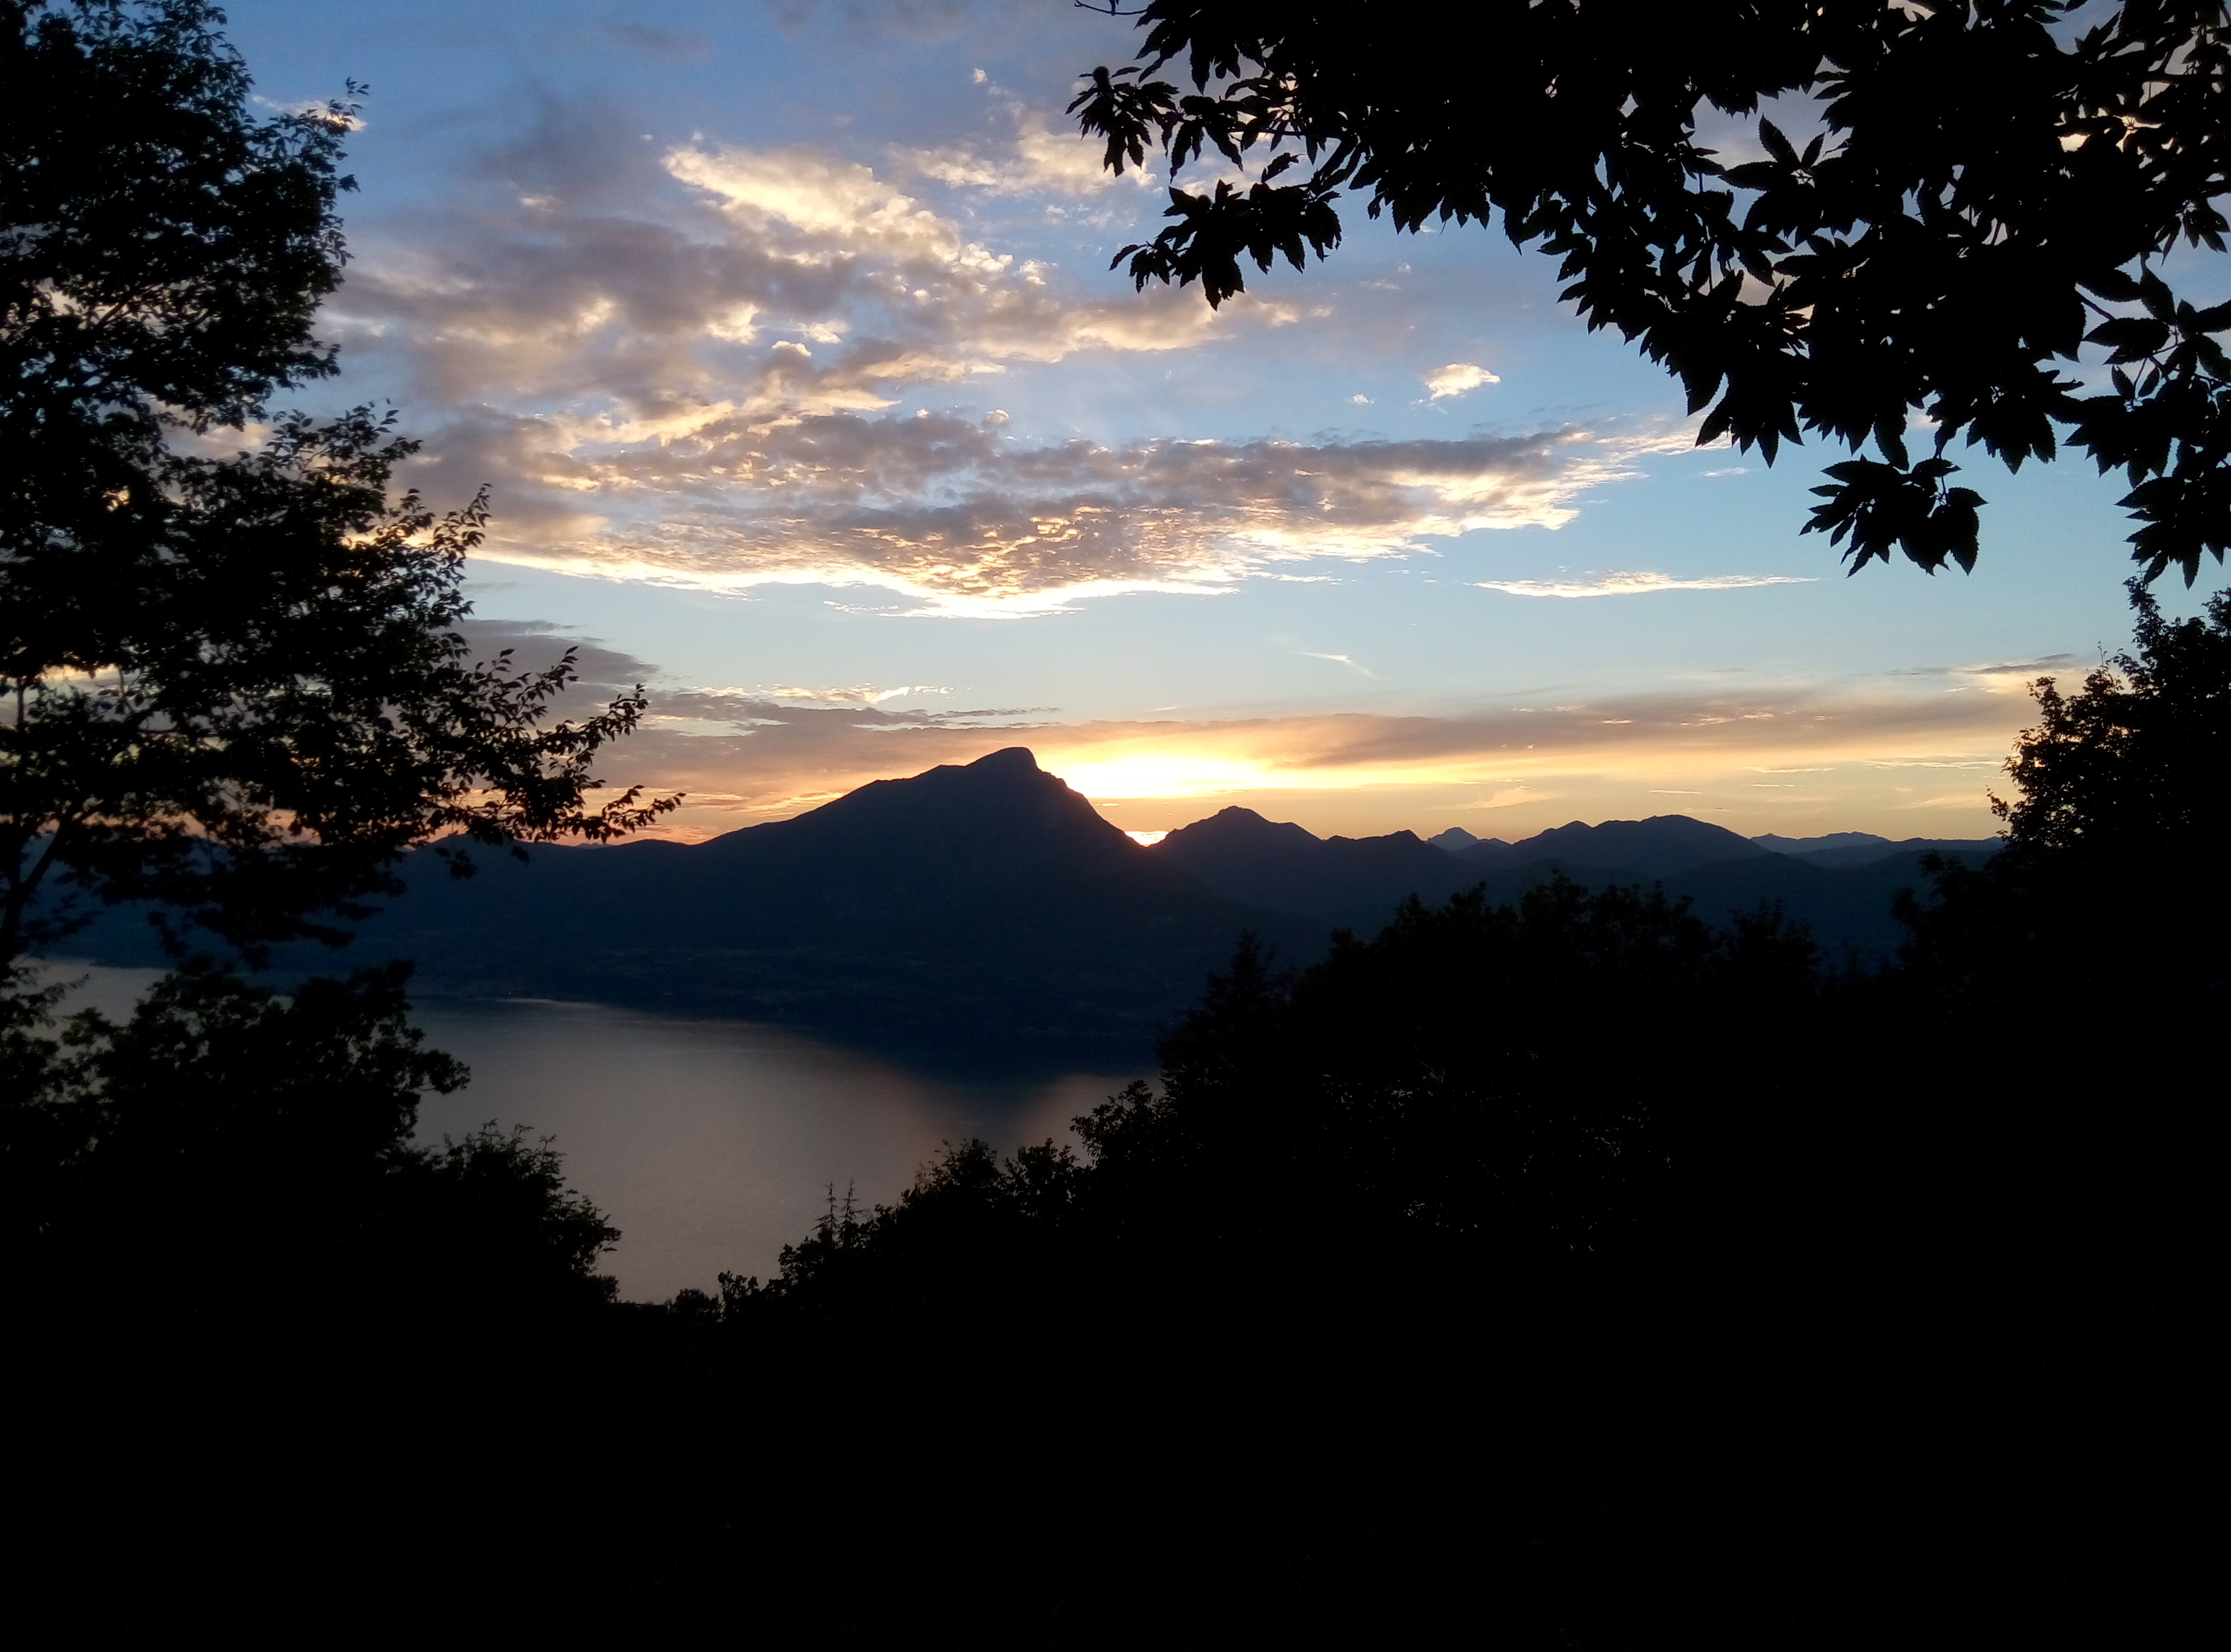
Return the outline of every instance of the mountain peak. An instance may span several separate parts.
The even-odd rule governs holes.
[[[1752,838],[1751,841],[1771,851],[1787,854],[1801,854],[1820,851],[1871,847],[1888,845],[1891,840],[1874,833],[1857,832],[1840,832],[1810,837],[1793,838],[1774,833],[1761,834]]]
[[[1231,805],[1210,816],[1169,832],[1155,848],[1162,859],[1174,862],[1204,852],[1219,855],[1295,852],[1321,841],[1297,824],[1272,822],[1251,809]]]
[[[1633,820],[1607,820],[1593,826],[1578,820],[1512,844],[1476,844],[1455,852],[1460,859],[1481,866],[1519,865],[1534,860],[1555,858],[1577,865],[1613,869],[1644,878],[1665,877],[1711,863],[1761,856],[1772,852],[1721,826],[1679,813]]]
[[[1051,861],[1106,866],[1144,852],[1082,795],[1040,767],[1030,748],[1012,746],[995,751],[968,763],[940,765],[907,778],[876,781],[790,820],[745,829],[713,840],[731,853],[844,852],[883,856],[896,852],[936,856],[951,863],[991,869]]]

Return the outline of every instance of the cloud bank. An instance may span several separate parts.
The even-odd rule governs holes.
[[[1641,453],[1685,448],[1685,431],[1550,429],[1447,440],[1048,443],[1018,439],[1002,413],[976,421],[907,402],[991,383],[1018,365],[1179,350],[1301,320],[1303,310],[1244,296],[1212,313],[1193,293],[1078,291],[1055,269],[993,249],[867,165],[806,149],[758,150],[694,143],[650,153],[642,139],[556,111],[549,131],[491,164],[488,210],[433,223],[365,258],[334,305],[348,348],[399,361],[420,404],[439,410],[429,460],[466,486],[494,483],[499,515],[484,554],[499,561],[732,592],[774,582],[882,587],[914,614],[1024,616],[1126,591],[1213,592],[1282,564],[1398,556],[1478,528],[1560,526],[1588,489],[1630,474]],[[1083,146],[1022,116],[1006,151],[940,162],[944,183],[995,192],[1083,187]],[[1456,363],[1428,379],[1436,397],[1495,381],[1484,368]]]
[[[656,668],[592,645],[583,649],[582,706],[636,680],[651,681],[653,722],[605,764],[608,779],[690,794],[672,833],[694,839],[796,813],[863,784],[1025,744],[1128,830],[1166,830],[1237,802],[1327,832],[1374,832],[1462,823],[1508,838],[1570,820],[1687,812],[1749,832],[1791,828],[1879,830],[1894,835],[1984,835],[1994,830],[1986,800],[2014,734],[2034,713],[2021,679],[2002,667],[1954,667],[1902,681],[1880,678],[1831,685],[1765,685],[1743,692],[1639,694],[1582,704],[1496,707],[1439,716],[1331,715],[1065,722],[1046,708],[896,708],[868,690],[829,690],[811,702],[760,689],[659,687]],[[474,639],[486,649],[511,645],[528,664],[565,643],[546,627],[477,626]]]
[[[1573,580],[1478,581],[1481,587],[1518,596],[1570,599],[1637,594],[1672,590],[1723,590],[1816,581],[1814,576],[1776,576],[1735,574],[1684,579],[1657,572],[1604,572],[1593,578]]]

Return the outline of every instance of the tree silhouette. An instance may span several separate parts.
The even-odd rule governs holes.
[[[574,674],[570,659],[540,673],[470,658],[461,638],[462,556],[479,541],[486,500],[438,518],[412,494],[387,497],[393,467],[414,450],[365,409],[324,424],[286,414],[255,450],[218,459],[172,444],[263,417],[271,393],[333,371],[333,353],[309,331],[317,301],[338,282],[343,251],[333,207],[350,105],[254,120],[247,73],[198,0],[10,5],[0,12],[0,61],[13,94],[0,120],[0,970],[84,921],[87,900],[152,900],[247,951],[360,914],[362,897],[392,890],[385,869],[403,848],[448,832],[492,844],[624,832],[663,807],[632,794],[590,809],[594,755],[640,716],[639,692],[582,722],[549,723],[550,703]]]
[[[2017,794],[1993,804],[2007,827],[2008,847],[1981,869],[1940,866],[1936,900],[1908,904],[1907,970],[1951,1007],[2000,1023],[2027,1021],[2041,975],[2075,971],[2088,980],[2094,1056],[2111,1060],[2125,1044],[2129,1016],[2167,1015],[2195,1024],[2219,1014],[2230,986],[2222,945],[2231,917],[2217,840],[2231,807],[2231,594],[2217,594],[2196,619],[2169,622],[2140,582],[2131,582],[2136,648],[2091,673],[2073,696],[2043,677],[2032,685],[2041,722],[2021,735],[2006,767]]]
[[[410,1143],[417,1092],[463,1081],[456,1062],[421,1051],[406,1019],[401,968],[302,984],[283,999],[194,951],[215,944],[257,968],[275,943],[308,935],[337,943],[405,848],[430,841],[463,874],[466,846],[621,834],[673,805],[631,792],[594,806],[596,755],[640,719],[640,690],[579,722],[552,720],[572,659],[540,672],[473,658],[462,638],[463,563],[488,514],[484,496],[443,515],[389,484],[412,447],[366,408],[322,422],[268,408],[273,395],[334,371],[311,325],[345,254],[334,208],[352,103],[256,118],[247,71],[202,0],[4,0],[0,15],[0,1100],[12,1273],[44,1280],[48,1305],[66,1305],[83,1282],[142,1274],[147,1299],[195,1304],[230,1290],[314,1318],[323,1291],[430,1292],[443,1274],[425,1247],[454,1249],[454,1279],[481,1278],[495,1296],[601,1302],[592,1266],[612,1234],[564,1187],[547,1150],[482,1135],[429,1156]],[[56,987],[36,987],[23,961],[116,901],[150,902],[180,967],[121,1025],[81,1014],[55,1033]],[[223,1283],[146,1265],[186,1238],[234,1247],[237,1276]],[[247,450],[221,457],[221,432],[268,422]]]
[[[1477,890],[1434,910],[1411,901],[1374,939],[1338,936],[1329,957],[1297,976],[1277,972],[1250,938],[1162,1045],[1159,1086],[1137,1082],[1075,1122],[1084,1158],[1049,1143],[1003,1160],[981,1141],[947,1150],[896,1204],[863,1214],[837,1204],[767,1283],[725,1278],[721,1317],[741,1327],[813,1327],[843,1339],[895,1332],[964,1343],[1014,1336],[1013,1315],[1067,1292],[1145,1340],[1178,1337],[1198,1318],[1281,1313],[1364,1269],[1388,1297],[1435,1293],[1481,1270],[1542,1283],[1632,1280],[1720,1242],[1716,1201],[1749,1169],[1796,1092],[1778,1063],[1818,1027],[1823,988],[1810,939],[1769,912],[1717,932],[1659,891],[1587,891],[1561,877],[1510,907],[1491,906]]]
[[[1897,549],[1925,570],[1975,563],[1981,496],[1952,483],[1948,450],[1961,437],[2015,467],[2071,444],[2130,479],[2134,554],[2150,580],[2175,565],[2190,580],[2231,541],[2231,367],[2215,336],[2231,326],[2231,305],[2197,308],[2167,285],[2161,267],[2176,242],[2223,249],[2224,116],[2231,92],[2231,19],[2216,0],[2128,0],[2088,24],[2071,18],[2083,0],[1721,0],[1672,8],[1642,0],[1494,0],[1452,16],[1353,3],[1268,8],[1238,0],[1148,0],[1136,62],[1094,70],[1071,107],[1114,171],[1167,156],[1172,222],[1150,243],[1122,250],[1135,282],[1200,282],[1212,305],[1244,288],[1242,264],[1324,258],[1341,238],[1343,196],[1414,232],[1432,221],[1498,222],[1515,244],[1550,253],[1589,327],[1613,327],[1680,379],[1705,443],[1723,436],[1768,457],[1808,431],[1879,454],[1833,464],[1807,531],[1827,531],[1858,568]],[[1706,121],[1748,121],[1764,159],[1730,166],[1698,140]],[[2089,342],[2108,352],[2111,391],[2085,398],[2060,368]],[[1176,187],[1184,166],[1213,150],[1244,176],[1205,193]],[[1790,139],[1764,113],[1774,100],[1818,100],[1820,131]],[[1916,411],[1934,427],[1921,457],[1907,445]],[[1154,77],[1180,62],[1194,91]]]
[[[139,1311],[156,1313],[174,1301],[211,1325],[276,1318],[424,1318],[454,1303],[482,1318],[602,1303],[613,1288],[592,1267],[618,1236],[594,1209],[566,1189],[549,1148],[487,1130],[434,1149],[413,1145],[410,1137],[420,1092],[457,1089],[465,1070],[449,1056],[429,1051],[408,1020],[404,965],[304,982],[286,998],[202,962],[165,975],[120,1024],[88,1011],[71,1019],[57,1040],[14,1034],[10,1104],[0,1111],[0,1164],[11,1272],[34,1283],[50,1305],[67,1309],[148,1269],[152,1247],[184,1240],[225,1265],[139,1292]]]

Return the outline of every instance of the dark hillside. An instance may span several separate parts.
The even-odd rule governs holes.
[[[1568,867],[1619,868],[1647,878],[1664,878],[1712,863],[1762,857],[1771,852],[1721,826],[1678,814],[1652,817],[1639,821],[1606,821],[1593,827],[1577,820],[1509,845],[1491,839],[1454,852],[1458,862],[1486,871],[1522,867],[1554,859]]]
[[[1854,845],[1802,852],[1784,852],[1813,865],[1828,868],[1858,867],[1897,857],[1913,857],[1930,852],[1969,857],[1979,855],[1987,857],[2002,846],[2001,839],[1948,839],[1917,838],[1900,840],[1881,840],[1871,845]]]
[[[1853,952],[1871,963],[1888,962],[1904,936],[1892,912],[1899,890],[1926,895],[1932,884],[1917,852],[1899,853],[1854,867],[1822,867],[1805,858],[1771,853],[1709,865],[1657,878],[1626,868],[1604,868],[1551,860],[1489,873],[1484,882],[1490,901],[1507,904],[1561,873],[1588,889],[1662,884],[1669,896],[1690,897],[1696,915],[1708,923],[1724,926],[1734,914],[1777,904],[1787,918],[1807,925],[1830,961]],[[1976,865],[1988,857],[1971,851],[1950,857]]]
[[[1373,930],[1384,924],[1403,900],[1414,894],[1432,904],[1478,881],[1478,872],[1406,831],[1374,838],[1320,839],[1296,824],[1272,822],[1246,808],[1232,807],[1172,832],[1149,852],[1161,862],[1190,875],[1208,890],[1229,901],[1303,914],[1329,925]]]
[[[1021,748],[901,780],[875,782],[805,814],[689,845],[661,841],[536,848],[527,864],[483,852],[471,880],[453,880],[430,852],[411,857],[401,870],[410,892],[371,922],[340,959],[305,945],[281,956],[282,970],[302,973],[398,956],[417,960],[416,992],[424,996],[568,998],[798,1023],[855,1039],[967,1056],[1144,1058],[1157,1034],[1251,929],[1292,967],[1313,961],[1335,927],[1375,935],[1412,895],[1432,905],[1484,882],[1491,900],[1508,902],[1560,872],[1591,889],[1661,882],[1710,923],[1772,901],[1812,928],[1827,953],[1886,957],[1901,938],[1890,909],[1897,889],[1927,887],[1917,850],[1871,839],[1806,855],[1771,852],[1710,824],[1682,816],[1556,828],[1516,844],[1476,840],[1455,853],[1403,833],[1330,839],[1232,807],[1142,848]],[[70,944],[70,955],[120,965],[162,962],[138,913],[113,912]],[[1834,865],[1846,852],[1873,857],[1863,866]]]
[[[413,990],[431,996],[531,996],[633,1003],[686,1012],[789,1020],[870,1040],[986,1057],[1098,1054],[1111,1059],[1144,1059],[1167,1022],[1250,928],[1297,961],[1316,956],[1328,925],[1219,898],[1135,844],[1020,748],[901,781],[877,782],[793,820],[747,828],[694,846],[652,841],[611,847],[537,848],[527,864],[482,854],[474,878],[453,881],[428,853],[411,857],[403,870],[410,892],[365,926],[345,959],[411,956],[419,963]],[[303,948],[281,962],[295,968],[332,967],[327,957]]]

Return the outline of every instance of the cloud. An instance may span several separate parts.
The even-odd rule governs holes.
[[[765,691],[769,697],[779,701],[845,705],[872,706],[895,699],[925,695],[949,695],[953,690],[948,688],[923,685],[883,688],[867,684],[843,688],[812,689],[778,685]],[[725,693],[742,695],[743,690],[721,690]]]
[[[1359,560],[1413,554],[1427,541],[1485,528],[1562,526],[1586,490],[1631,474],[1634,457],[1665,443],[1664,435],[1557,431],[1449,441],[1329,443],[1148,441],[1115,448],[1082,441],[1041,446],[1018,444],[993,427],[942,414],[874,418],[841,411],[759,419],[734,413],[651,440],[620,440],[524,417],[452,434],[450,463],[527,480],[540,496],[498,522],[486,554],[527,565],[736,593],[773,582],[882,586],[910,600],[915,613],[1016,617],[1061,610],[1084,598],[1140,591],[1207,593],[1310,559]]]
[[[1015,744],[1032,748],[1043,765],[1141,830],[1175,826],[1232,801],[1303,815],[1318,830],[1381,832],[1473,809],[1495,809],[1503,836],[1574,819],[1629,818],[1664,811],[1653,798],[1685,797],[1683,808],[1756,832],[1816,822],[1824,829],[1891,827],[1934,808],[1942,836],[1989,831],[1983,783],[2027,718],[2027,702],[2018,696],[1950,696],[1883,680],[1770,688],[1743,694],[1643,694],[1562,708],[1485,708],[1440,716],[1348,715],[1064,721],[1051,707],[896,707],[883,687],[796,690],[711,688],[670,681],[653,664],[588,640],[577,642],[583,677],[559,703],[559,715],[579,717],[637,681],[648,683],[653,721],[599,760],[608,781],[690,794],[666,830],[693,839],[795,813],[875,779],[902,776]],[[521,666],[547,665],[572,640],[547,625],[473,623],[468,635],[482,655],[509,645]],[[1901,785],[1916,770],[1969,770],[1973,792],[1930,793],[1916,802]],[[1805,775],[1806,787],[1770,800],[1758,797],[1759,773]],[[1937,774],[1929,785],[1959,784],[1952,774]]]
[[[702,59],[710,55],[714,46],[710,36],[698,32],[661,29],[638,22],[618,23],[607,21],[598,25],[597,33],[615,44],[651,58],[674,62]]]
[[[1518,596],[1570,599],[1634,594],[1668,590],[1717,590],[1814,582],[1814,578],[1799,576],[1726,575],[1686,580],[1655,572],[1607,572],[1591,579],[1572,580],[1479,581],[1482,587]]]
[[[1057,612],[1089,598],[1141,591],[1212,593],[1310,561],[1396,557],[1479,528],[1562,526],[1586,490],[1632,474],[1639,456],[1688,447],[1687,428],[1542,429],[1445,441],[1026,442],[999,412],[976,423],[935,405],[939,389],[993,380],[1013,366],[1086,355],[1169,352],[1298,320],[1302,310],[1243,295],[1212,313],[1192,293],[1077,290],[1057,269],[999,249],[867,165],[805,147],[763,150],[693,142],[658,152],[616,120],[553,104],[536,131],[482,168],[490,199],[365,249],[333,311],[348,350],[399,365],[418,406],[437,410],[422,464],[455,481],[443,493],[493,483],[498,511],[484,560],[736,593],[773,582],[881,587],[911,614],[1018,617]],[[1009,161],[1027,173],[1051,136],[1022,120]]]
[[[505,198],[427,221],[416,237],[367,246],[333,309],[353,352],[404,353],[421,392],[443,404],[558,405],[622,439],[648,439],[736,412],[773,414],[891,406],[902,385],[948,383],[1019,361],[1053,362],[1080,352],[1182,350],[1238,327],[1291,321],[1300,310],[1258,301],[1214,314],[1190,294],[1060,291],[1046,265],[990,249],[866,165],[804,147],[766,150],[689,144],[652,155],[611,119],[553,106],[528,139],[494,157],[487,171]]]
[[[988,146],[967,143],[941,149],[902,148],[893,151],[894,164],[914,175],[951,186],[980,191],[996,196],[1053,196],[1073,201],[1097,194],[1120,181],[1103,165],[1103,149],[1083,139],[1074,129],[1055,126],[1045,113],[1010,100],[1006,110],[1013,125],[1013,136],[1003,144]],[[1131,168],[1122,181],[1135,188],[1153,188],[1158,180],[1148,172]]]
[[[1425,376],[1424,380],[1433,400],[1457,396],[1480,386],[1501,382],[1497,375],[1477,365],[1453,363],[1443,366]]]

